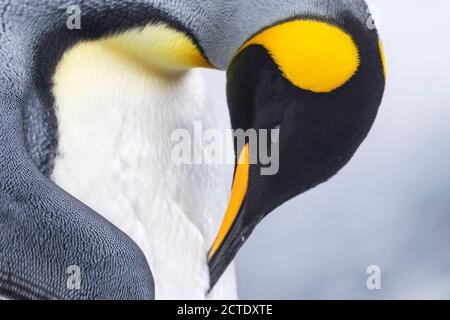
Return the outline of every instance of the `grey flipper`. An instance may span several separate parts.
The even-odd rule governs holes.
[[[153,281],[147,262],[138,247],[125,235],[97,214],[60,189],[44,176],[32,162],[25,149],[21,124],[22,95],[25,82],[19,79],[21,71],[15,67],[21,64],[13,56],[6,60],[2,53],[0,62],[4,66],[8,66],[7,73],[3,67],[1,75],[0,116],[0,294],[13,299],[153,299]],[[70,286],[69,266],[77,266],[80,270],[80,290]],[[6,48],[15,48],[2,36],[2,52]]]

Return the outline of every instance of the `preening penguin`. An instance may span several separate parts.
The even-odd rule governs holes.
[[[209,273],[205,254],[214,239],[221,213],[225,208],[227,191],[219,169],[204,165],[177,165],[172,158],[172,133],[181,128],[193,133],[194,121],[200,121],[205,128],[216,126],[214,116],[207,101],[205,85],[198,71],[184,71],[191,61],[200,66],[208,64],[190,39],[166,24],[159,24],[101,41],[81,44],[68,51],[59,64],[55,73],[53,90],[59,131],[58,150],[52,175],[53,181],[112,222],[133,239],[145,253],[155,280],[155,293],[157,299],[204,299],[209,286]],[[220,282],[211,296],[232,299],[236,297],[236,287],[232,268],[224,281]],[[136,56],[143,52],[161,52],[142,57],[140,62],[132,52],[138,48]],[[149,48],[140,48],[140,44],[146,44]],[[195,140],[196,148],[201,148]],[[180,55],[174,58],[179,49]]]
[[[236,298],[233,268],[228,269],[239,249],[260,221],[281,204],[331,178],[349,161],[371,128],[383,95],[385,79],[383,54],[376,30],[367,27],[370,15],[364,1],[305,0],[249,1],[198,0],[80,1],[81,29],[68,30],[65,1],[53,0],[30,4],[0,3],[2,25],[0,33],[0,294],[12,298],[117,299],[171,299]],[[221,208],[226,187],[214,167],[178,166],[171,161],[171,133],[178,128],[192,129],[192,120],[200,120],[206,127],[215,127],[215,120],[208,107],[205,86],[197,67],[217,68],[228,71],[227,95],[233,128],[244,132],[279,129],[279,138],[265,143],[271,153],[279,150],[279,170],[274,174],[264,174],[265,164],[250,143],[235,143],[236,167],[231,199],[220,230],[216,215]],[[67,270],[71,265],[79,268],[82,280],[77,291],[67,285]]]

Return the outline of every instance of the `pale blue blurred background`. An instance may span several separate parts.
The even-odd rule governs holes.
[[[380,27],[389,66],[388,85],[381,111],[371,134],[350,164],[337,176],[328,183],[288,203],[269,216],[258,228],[239,255],[237,264],[240,298],[307,299],[338,299],[349,298],[370,299],[385,298],[450,299],[450,46],[449,42],[450,20],[450,2],[446,0],[374,0],[367,2],[373,7]],[[217,111],[224,127],[229,126],[224,87],[226,78],[223,73],[207,71],[206,75]],[[382,270],[382,290],[369,291],[366,286],[366,267],[377,264]]]

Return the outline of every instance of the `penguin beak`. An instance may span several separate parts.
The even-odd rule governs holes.
[[[269,213],[290,199],[328,180],[347,164],[368,134],[375,120],[383,95],[385,83],[385,69],[384,58],[376,30],[370,30],[358,20],[347,16],[341,23],[307,18],[287,21],[265,29],[247,41],[239,50],[228,69],[227,91],[232,123],[235,132],[245,132],[245,142],[235,140],[236,166],[230,203],[221,228],[208,256],[212,289],[259,222]],[[276,164],[275,170],[267,170],[267,153]]]

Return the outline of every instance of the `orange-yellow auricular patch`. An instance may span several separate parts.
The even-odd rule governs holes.
[[[221,227],[217,237],[209,253],[209,258],[212,258],[219,248],[225,239],[238,215],[238,214],[246,195],[248,186],[250,161],[249,154],[249,145],[247,144],[242,151],[240,155],[236,170],[236,172],[232,190],[230,202]]]
[[[284,76],[293,84],[302,89],[320,93],[327,93],[333,91],[348,82],[358,69],[360,61],[359,51],[351,36],[338,27],[324,22],[309,20],[296,20],[280,24],[263,31],[247,42],[241,50],[252,45],[260,45],[266,48],[275,62],[279,67]]]

